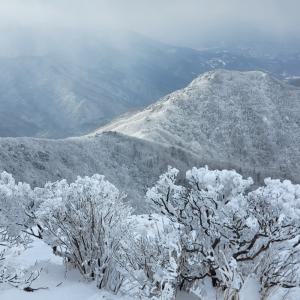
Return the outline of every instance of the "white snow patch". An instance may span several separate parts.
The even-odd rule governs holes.
[[[82,279],[81,275],[75,270],[67,270],[63,264],[61,259],[53,255],[51,249],[41,241],[35,240],[33,246],[11,260],[13,264],[28,268],[34,266],[38,269],[41,269],[40,277],[30,286],[33,288],[47,288],[31,292],[26,292],[22,290],[8,286],[0,288],[0,299],[11,300],[84,300],[98,300],[102,299],[109,300],[123,300],[130,299],[123,296],[116,296],[96,288],[95,283],[88,283]]]

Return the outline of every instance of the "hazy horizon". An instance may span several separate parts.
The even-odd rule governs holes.
[[[88,2],[81,0],[46,0],[42,1],[34,0],[23,1],[19,0],[1,0],[0,8],[0,29],[9,36],[10,30],[27,28],[52,31],[59,28],[95,31],[104,30],[129,30],[134,31],[169,44],[197,48],[225,44],[234,44],[240,41],[251,43],[253,41],[264,41],[268,40],[275,43],[283,44],[287,41],[294,43],[299,41],[298,33],[300,26],[300,19],[298,15],[300,8],[300,2],[295,0],[282,1],[278,0],[251,1],[229,0],[213,0],[209,2],[202,0],[189,0],[185,1],[173,0],[158,1],[134,0],[125,1],[115,0],[92,0]]]

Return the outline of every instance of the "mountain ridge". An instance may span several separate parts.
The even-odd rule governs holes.
[[[88,135],[63,139],[19,138],[0,138],[0,171],[6,171],[14,175],[16,180],[28,182],[33,186],[42,186],[48,181],[55,181],[64,178],[73,182],[77,176],[89,176],[95,173],[102,174],[120,189],[128,194],[128,199],[138,212],[145,212],[147,208],[143,200],[145,192],[170,165],[179,169],[183,178],[185,171],[195,166],[200,167],[207,165],[211,169],[234,169],[246,177],[251,176],[257,184],[267,177],[289,179],[296,183],[300,183],[300,148],[300,116],[300,89],[287,85],[261,72],[216,71],[207,73],[199,77],[184,89],[175,92],[163,98],[143,111],[126,116],[111,123]]]
[[[179,147],[191,151],[195,156],[199,155],[209,160],[227,161],[236,165],[243,165],[243,160],[246,160],[247,170],[252,167],[262,172],[263,167],[273,171],[269,174],[284,174],[291,179],[299,181],[300,177],[300,171],[296,165],[295,176],[292,175],[292,167],[300,156],[299,146],[300,142],[300,89],[286,84],[262,72],[255,71],[245,72],[219,70],[206,73],[193,81],[188,87],[170,94],[141,112],[117,120],[101,128],[95,132],[114,131],[139,138]],[[279,173],[276,168],[283,168]],[[281,155],[283,149],[286,153]],[[225,155],[220,155],[221,151]]]

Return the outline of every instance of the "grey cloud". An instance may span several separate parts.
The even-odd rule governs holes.
[[[55,27],[92,28],[99,28],[108,27],[134,30],[168,42],[180,44],[196,45],[199,41],[215,37],[229,36],[241,32],[246,32],[250,30],[267,34],[280,38],[284,36],[297,36],[300,26],[300,20],[299,16],[300,6],[300,0],[163,0],[40,0],[0,0],[0,26],[7,26],[39,26],[47,28]]]

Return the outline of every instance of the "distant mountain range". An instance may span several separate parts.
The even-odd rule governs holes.
[[[245,72],[218,70],[209,72],[195,79],[190,85],[167,96],[140,112],[122,117],[86,136],[55,140],[31,138],[0,138],[0,169],[10,172],[19,180],[26,181],[35,186],[43,184],[47,181],[65,178],[72,181],[78,175],[104,174],[114,184],[129,194],[129,199],[139,211],[144,209],[143,198],[145,190],[155,182],[160,174],[165,171],[169,164],[183,171],[194,166],[202,166],[207,165],[211,168],[234,169],[246,176],[252,176],[256,182],[260,182],[266,177],[290,179],[296,183],[300,183],[300,89],[289,85],[262,72],[255,71]]]
[[[60,138],[85,134],[105,124],[121,114],[143,108],[171,92],[184,87],[201,73],[221,68],[237,70],[263,70],[271,73],[280,78],[290,77],[299,74],[300,64],[300,57],[296,55],[278,57],[253,55],[250,50],[232,52],[222,49],[197,50],[170,46],[134,33],[92,34],[73,32],[61,32],[54,35],[30,33],[13,36],[9,41],[1,38],[0,53],[0,136],[23,136]]]

